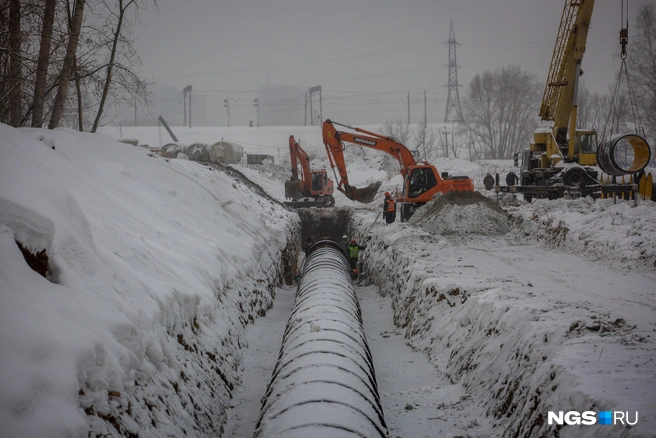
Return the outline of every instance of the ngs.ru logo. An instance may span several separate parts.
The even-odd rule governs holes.
[[[635,425],[638,421],[638,412],[636,411],[634,417],[630,416],[630,412],[614,411],[601,411],[597,413],[593,411],[585,411],[581,413],[574,411],[565,412],[561,411],[557,413],[550,411],[548,413],[548,424],[566,425],[592,425],[596,424],[605,425]]]

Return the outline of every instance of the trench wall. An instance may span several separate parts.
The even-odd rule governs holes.
[[[395,323],[413,348],[424,351],[452,383],[459,383],[486,408],[486,415],[493,418],[500,437],[548,436],[573,436],[566,433],[576,432],[575,436],[617,436],[617,430],[591,428],[561,431],[547,425],[548,406],[572,404],[594,406],[594,401],[573,390],[575,379],[573,375],[549,362],[566,338],[577,336],[577,330],[562,330],[542,318],[538,309],[530,309],[504,299],[502,287],[486,287],[463,278],[458,280],[441,278],[439,271],[433,271],[434,266],[420,250],[424,245],[445,246],[438,238],[415,228],[412,235],[389,232],[369,235],[363,263],[367,281],[378,286],[381,294],[391,297]],[[370,224],[371,218],[355,217],[352,226],[363,234]],[[365,241],[365,236],[360,234],[359,239]],[[448,250],[442,255],[449,258]]]

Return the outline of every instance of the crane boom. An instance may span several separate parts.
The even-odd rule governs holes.
[[[565,144],[567,140],[568,125],[571,117],[580,65],[586,48],[586,42],[595,1],[591,0],[567,0],[563,12],[556,41],[539,114],[541,119],[547,121],[554,121],[553,131],[558,144]]]
[[[501,191],[523,193],[524,199],[530,202],[533,197],[555,199],[566,195],[599,197],[604,194],[625,192],[625,187],[614,185],[600,185],[597,165],[605,172],[614,175],[625,175],[642,170],[649,161],[650,151],[647,142],[637,135],[628,134],[613,138],[599,146],[596,130],[577,129],[579,78],[594,6],[596,0],[566,0],[563,11],[539,114],[542,120],[554,122],[551,128],[540,128],[535,131],[530,146],[522,152],[522,161],[519,186],[497,188]],[[633,149],[633,159],[626,163],[618,164],[613,151],[621,141]]]

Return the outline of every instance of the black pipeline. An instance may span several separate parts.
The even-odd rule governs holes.
[[[264,398],[254,437],[281,437],[292,438],[325,436],[354,437],[388,437],[388,432],[380,402],[372,359],[364,333],[360,308],[351,279],[348,261],[338,245],[331,241],[320,241],[315,244],[304,265],[293,309],[286,327],[278,360]]]

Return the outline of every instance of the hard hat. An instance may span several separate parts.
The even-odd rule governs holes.
[[[347,235],[343,235],[342,237],[343,239],[347,239]]]
[[[389,192],[385,192],[384,195],[385,196],[387,197],[391,195],[390,194]]]

